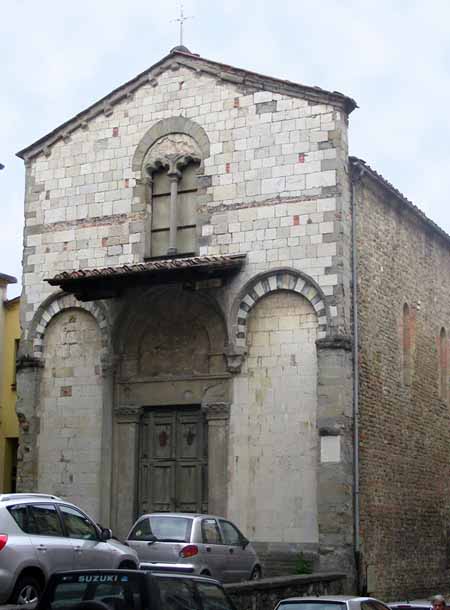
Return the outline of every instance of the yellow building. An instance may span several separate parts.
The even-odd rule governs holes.
[[[18,438],[19,428],[15,410],[16,396],[16,369],[15,365],[20,333],[19,311],[20,305],[20,296],[7,301],[7,285],[17,282],[16,278],[0,273],[0,410],[0,493],[15,492]]]

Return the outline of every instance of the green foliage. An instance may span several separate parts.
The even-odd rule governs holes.
[[[304,553],[300,551],[296,559],[295,566],[295,574],[309,574],[313,573],[313,561],[305,558]]]

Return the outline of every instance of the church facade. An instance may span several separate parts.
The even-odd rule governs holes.
[[[443,269],[448,265],[447,238],[362,161],[348,157],[348,117],[357,104],[342,94],[279,80],[204,59],[178,47],[155,65],[19,153],[26,165],[25,231],[21,349],[18,376],[20,436],[18,483],[21,489],[51,492],[74,501],[122,536],[140,513],[154,511],[206,512],[225,515],[236,521],[257,546],[270,572],[306,551],[321,570],[345,570],[350,587],[396,592],[371,560],[372,546],[366,540],[379,541],[380,532],[366,516],[378,518],[370,481],[383,460],[378,446],[360,440],[371,431],[371,408],[382,414],[385,396],[363,391],[374,383],[372,365],[364,366],[364,340],[383,319],[383,308],[371,314],[370,284],[359,280],[360,292],[354,291],[355,279],[378,260],[371,276],[379,274],[383,247],[370,254],[383,226],[383,206],[391,196],[420,235],[430,234]],[[396,364],[408,370],[403,398],[414,385],[412,335],[399,329],[416,306],[401,294],[392,322],[400,339]],[[440,392],[435,400],[445,401],[446,339],[440,332]],[[362,209],[373,196],[371,225],[352,212],[356,200]],[[434,524],[440,533],[448,510],[442,506]],[[360,331],[358,367],[353,365],[357,327]],[[380,546],[377,557],[388,559]]]

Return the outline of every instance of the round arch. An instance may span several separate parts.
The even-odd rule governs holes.
[[[233,331],[234,344],[239,348],[245,348],[247,340],[247,319],[250,312],[256,303],[267,294],[282,290],[290,291],[300,294],[310,302],[318,317],[318,339],[326,338],[329,320],[329,314],[324,295],[317,283],[307,275],[297,270],[286,268],[281,269],[274,269],[257,275],[248,281],[242,289],[235,300],[231,312],[231,327]]]
[[[209,139],[205,131],[200,125],[185,117],[180,116],[160,120],[150,128],[147,131],[141,139],[135,151],[132,162],[132,171],[137,172],[141,171],[143,161],[147,152],[154,143],[162,137],[174,133],[183,133],[192,137],[197,143],[201,151],[203,160],[210,156],[210,144]]]
[[[102,345],[103,349],[107,349],[110,343],[109,328],[108,320],[104,306],[98,302],[80,302],[72,295],[61,292],[57,292],[49,296],[40,306],[37,310],[30,326],[30,333],[29,338],[32,344],[32,348],[33,356],[39,360],[43,358],[43,350],[44,336],[46,328],[52,319],[59,313],[68,309],[81,309],[87,311],[94,317],[98,324],[102,340]]]

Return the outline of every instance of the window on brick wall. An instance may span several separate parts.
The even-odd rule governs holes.
[[[441,328],[439,339],[439,393],[441,400],[446,402],[448,397],[448,347],[447,334],[445,329]]]
[[[182,161],[162,165],[155,170],[150,167],[149,174],[151,186],[151,237],[148,257],[160,257],[182,255],[194,255],[197,250],[196,228],[197,224],[197,199],[197,169],[200,162],[196,159],[183,157]]]
[[[403,306],[402,327],[402,335],[403,367],[403,381],[404,385],[408,386],[411,384],[412,368],[412,353],[411,346],[412,348],[411,315],[409,306],[406,302]]]

